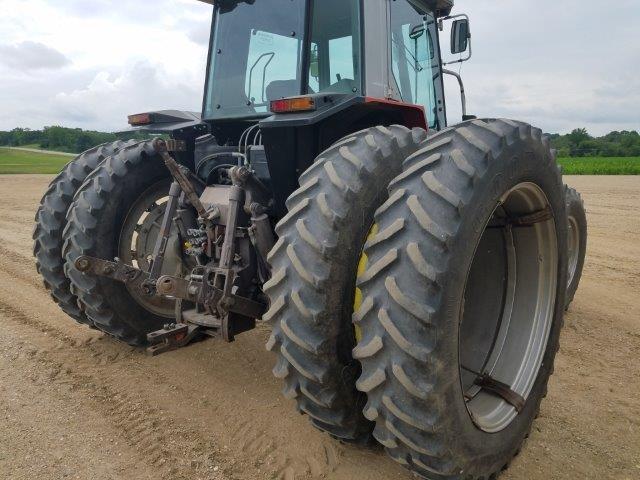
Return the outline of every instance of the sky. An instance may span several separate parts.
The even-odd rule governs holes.
[[[158,109],[176,109],[197,111],[201,109],[212,7],[194,0],[0,0],[0,131],[20,127],[38,129],[50,124],[106,131],[124,130],[128,114]],[[527,121],[551,133],[565,133],[582,126],[595,136],[614,130],[640,130],[640,1],[564,0],[457,0],[454,12],[470,14],[473,54],[471,61],[450,67],[462,71],[468,100],[468,112],[479,117],[503,117]],[[445,83],[450,124],[460,119],[460,99],[455,80],[448,78]],[[449,43],[448,30],[441,37],[445,59]]]

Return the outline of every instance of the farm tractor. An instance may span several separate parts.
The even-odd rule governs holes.
[[[451,30],[451,61],[460,63],[472,56],[469,17],[452,14],[453,0],[210,0],[214,14],[202,114],[167,110],[131,115],[128,121],[134,129],[156,134],[146,141],[114,142],[85,152],[69,163],[51,184],[38,210],[34,236],[37,267],[57,304],[75,320],[156,355],[212,336],[228,341],[264,322],[272,329],[267,346],[277,358],[273,373],[284,382],[284,392],[317,428],[346,443],[380,443],[392,458],[425,479],[490,479],[500,473],[521,449],[544,398],[558,347],[563,314],[580,281],[586,241],[586,220],[580,195],[565,186],[549,142],[538,129],[519,121],[468,116],[462,80],[442,59],[440,35]],[[448,127],[443,75],[453,75],[461,85],[463,121]]]

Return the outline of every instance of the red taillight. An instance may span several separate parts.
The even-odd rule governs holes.
[[[272,101],[270,107],[271,112],[276,113],[288,113],[295,112],[312,111],[316,109],[315,99],[309,97],[295,97]]]
[[[128,123],[132,126],[136,126],[147,125],[152,123],[151,119],[151,115],[148,113],[144,113],[142,114],[138,114],[129,116],[128,119]]]

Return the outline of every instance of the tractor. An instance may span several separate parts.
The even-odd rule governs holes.
[[[213,17],[202,113],[158,111],[129,116],[131,128],[155,135],[144,141],[118,141],[83,152],[53,180],[38,209],[34,237],[38,271],[59,307],[76,321],[157,355],[212,336],[228,342],[262,322],[271,329],[267,347],[276,357],[273,373],[284,383],[283,392],[317,428],[344,442],[383,445],[390,456],[416,474],[429,479],[489,479],[505,469],[522,447],[546,393],[559,342],[564,312],[577,289],[584,261],[587,223],[579,194],[565,186],[554,153],[541,130],[519,121],[468,116],[462,78],[444,63],[440,37],[449,29],[453,63],[471,58],[470,18],[452,14],[453,0],[211,0]],[[461,85],[463,121],[449,126],[442,76],[454,75]]]

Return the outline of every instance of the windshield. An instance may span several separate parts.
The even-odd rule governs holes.
[[[214,27],[214,36],[211,54],[211,71],[209,75],[205,107],[205,118],[234,117],[245,117],[267,112],[270,99],[299,95],[301,91],[301,79],[302,43],[304,35],[305,0],[271,0],[257,2],[253,4],[239,3],[217,11]]]
[[[360,23],[359,10],[360,0],[319,0],[311,2],[313,15],[310,24],[310,38],[304,39],[306,0],[264,0],[246,3],[227,0],[216,12],[204,112],[204,119],[253,117],[268,114],[270,101],[308,93],[347,93],[356,94],[362,92],[360,74]]]

